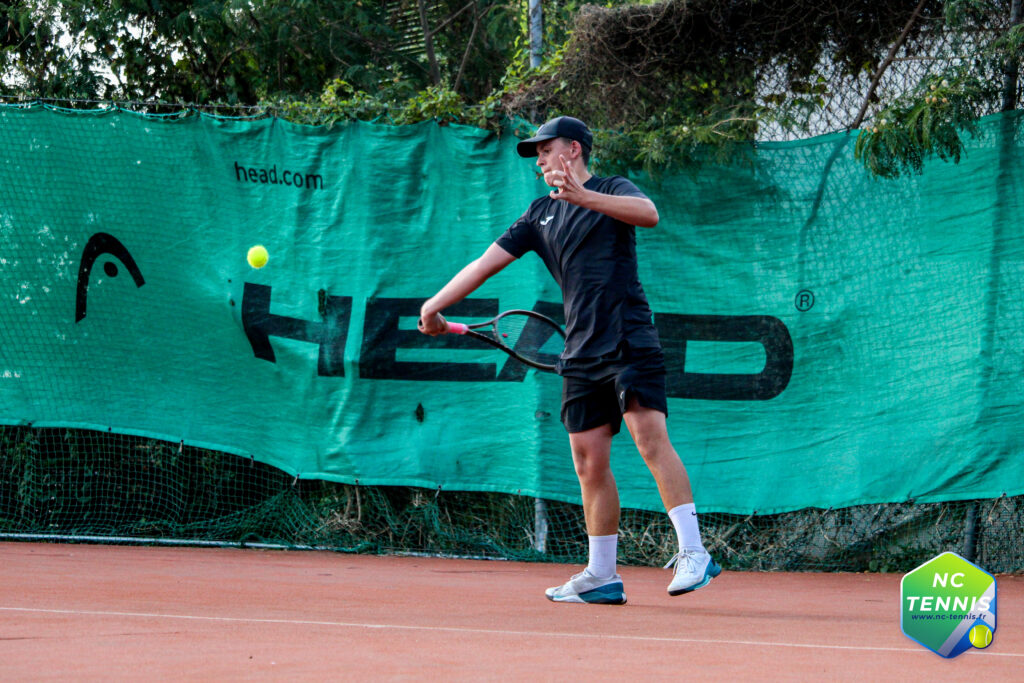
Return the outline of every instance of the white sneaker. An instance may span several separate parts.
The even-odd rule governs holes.
[[[557,602],[563,602],[622,605],[626,603],[621,576],[617,574],[609,578],[600,579],[594,576],[586,569],[572,577],[569,581],[561,586],[550,588],[545,591],[546,597],[550,600]]]
[[[668,588],[668,593],[674,596],[693,591],[707,585],[712,579],[721,573],[721,568],[704,549],[697,550],[687,549],[676,554],[664,568],[674,567],[674,577]]]

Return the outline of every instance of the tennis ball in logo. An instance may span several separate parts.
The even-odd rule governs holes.
[[[970,629],[969,634],[969,639],[974,648],[983,649],[989,646],[992,641],[992,631],[987,625],[979,624]]]
[[[267,264],[269,257],[268,252],[264,246],[260,245],[257,245],[250,248],[247,255],[247,260],[250,266],[254,268],[261,268]]]
[[[997,588],[995,578],[977,565],[951,552],[945,552],[905,575],[901,583],[901,626],[905,635],[942,657],[951,658],[992,639],[996,630]],[[983,627],[987,632],[975,631],[976,627]]]

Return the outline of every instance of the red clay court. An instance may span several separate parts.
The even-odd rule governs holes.
[[[576,568],[568,565],[341,554],[327,552],[2,543],[0,552],[0,677],[4,680],[425,680],[651,680],[658,678],[704,680],[1019,680],[1024,662],[1024,576],[998,576],[998,627],[992,646],[947,661],[903,636],[899,622],[899,575],[725,572],[707,588],[675,599],[664,593],[670,574],[657,568],[622,567],[629,603],[621,607],[550,603],[543,596],[543,588],[563,582]]]

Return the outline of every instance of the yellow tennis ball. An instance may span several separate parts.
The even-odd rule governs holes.
[[[247,260],[250,266],[254,268],[262,268],[268,262],[269,256],[268,251],[261,245],[257,245],[250,248],[247,254]]]
[[[977,624],[970,629],[968,636],[971,643],[975,648],[983,649],[989,646],[992,640],[992,631],[987,625],[981,624]]]

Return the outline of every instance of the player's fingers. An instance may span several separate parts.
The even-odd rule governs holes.
[[[559,155],[565,169],[563,173],[564,180],[563,184],[563,188],[572,191],[579,191],[583,189],[581,184],[576,176],[574,171],[570,165],[565,160],[564,156]]]
[[[564,174],[567,179],[571,179],[575,182],[575,174],[570,163],[566,159],[563,154],[558,156],[562,165]]]
[[[417,325],[419,331],[430,336],[435,336],[443,331],[437,323],[437,319],[441,316],[437,314],[426,320],[422,318],[419,319]]]

